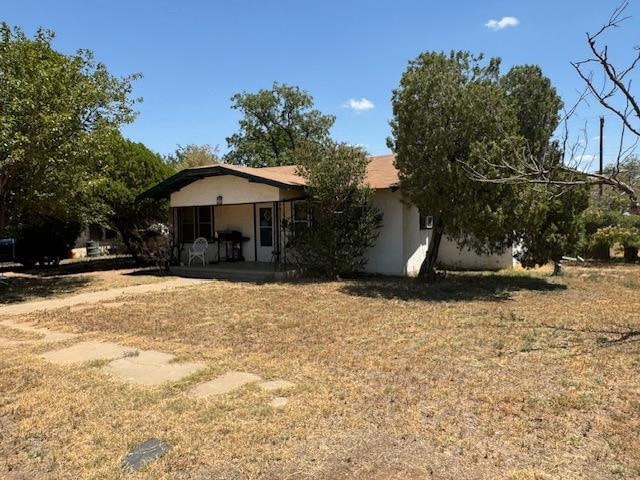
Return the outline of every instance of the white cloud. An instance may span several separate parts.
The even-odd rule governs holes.
[[[488,21],[485,25],[489,29],[494,31],[503,29],[509,27],[514,27],[520,24],[519,20],[515,17],[510,16],[506,16],[498,20],[492,19]]]
[[[357,112],[361,112],[373,109],[375,106],[373,102],[369,99],[363,97],[362,99],[357,99],[352,98],[343,104],[343,107],[352,109]]]

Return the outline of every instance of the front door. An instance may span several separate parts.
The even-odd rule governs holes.
[[[275,250],[274,239],[274,213],[272,205],[258,205],[258,213],[257,217],[258,221],[257,230],[258,241],[257,250],[257,261],[262,262],[271,262],[273,258],[273,251]]]

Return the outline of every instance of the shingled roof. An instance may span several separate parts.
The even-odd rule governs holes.
[[[215,164],[206,166],[190,168],[179,172],[141,194],[140,197],[159,198],[167,198],[171,193],[183,188],[187,185],[200,179],[213,176],[232,175],[245,178],[252,182],[262,183],[285,189],[302,189],[306,182],[304,178],[296,173],[297,167],[293,166],[263,167],[259,168],[225,164]],[[378,189],[396,188],[399,184],[398,172],[394,164],[394,154],[370,157],[367,169],[366,182],[371,188]]]

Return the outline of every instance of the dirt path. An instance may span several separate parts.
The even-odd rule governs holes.
[[[83,304],[93,304],[113,300],[125,295],[131,295],[148,293],[183,287],[202,283],[208,280],[181,278],[177,278],[157,283],[146,284],[82,293],[65,297],[46,300],[31,301],[22,303],[0,306],[0,317],[4,316],[28,314],[36,311],[51,310]]]

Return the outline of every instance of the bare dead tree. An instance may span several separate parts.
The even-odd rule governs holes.
[[[616,66],[610,58],[609,47],[602,41],[609,31],[619,28],[631,16],[625,15],[630,2],[624,1],[615,9],[606,23],[597,32],[585,34],[591,55],[588,59],[570,63],[585,84],[585,88],[572,108],[565,112],[561,120],[562,128],[561,139],[550,143],[546,150],[535,154],[525,144],[504,152],[500,160],[485,160],[475,165],[469,162],[460,162],[473,180],[486,183],[507,184],[525,183],[558,186],[559,190],[580,185],[607,185],[627,196],[630,203],[630,210],[640,213],[639,188],[620,179],[621,171],[640,140],[640,100],[635,97],[632,88],[633,75],[640,64],[640,47],[634,46],[634,57],[625,68]],[[616,158],[612,166],[605,172],[594,171],[583,162],[587,141],[570,144],[568,122],[575,114],[577,107],[589,98],[593,99],[620,121],[622,126]],[[602,80],[597,82],[594,70],[601,74]]]

